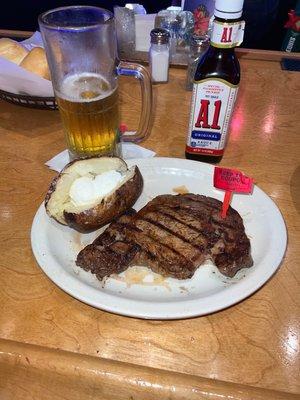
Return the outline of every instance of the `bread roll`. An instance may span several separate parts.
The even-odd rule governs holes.
[[[50,74],[46,57],[44,48],[39,47],[35,47],[29,52],[20,64],[20,67],[22,67],[27,70],[36,74],[46,79],[50,80]]]
[[[19,65],[28,53],[28,50],[21,46],[18,42],[8,38],[1,38],[0,41],[0,55],[10,61],[15,63]]]

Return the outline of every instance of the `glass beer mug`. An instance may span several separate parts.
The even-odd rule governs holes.
[[[118,75],[129,75],[139,79],[141,84],[142,100],[142,112],[137,133],[129,136],[123,135],[121,140],[138,142],[144,139],[149,133],[149,127],[152,103],[152,89],[149,73],[144,67],[138,64],[123,62],[118,62],[115,29],[113,14],[107,10],[91,6],[71,6],[49,10],[39,16],[39,25],[43,40],[55,95],[62,120],[66,136],[67,145],[71,158],[86,157],[96,155],[120,155],[120,145],[118,91]]]

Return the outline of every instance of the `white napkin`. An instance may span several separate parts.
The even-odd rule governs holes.
[[[135,16],[134,14],[135,22],[135,51],[142,51],[147,52],[149,51],[150,43],[150,34],[151,30],[155,27],[155,20],[156,14],[152,14],[140,15],[136,14]]]
[[[151,150],[142,147],[133,143],[125,142],[121,144],[122,148],[122,158],[126,160],[126,159],[139,158],[149,158],[153,157],[157,154]],[[64,150],[45,163],[50,169],[60,172],[70,161],[68,150]]]
[[[54,97],[52,82],[26,70],[18,65],[0,56],[0,89],[9,92],[19,94],[24,94],[33,96],[50,97]],[[30,38],[19,43],[30,51],[34,47],[43,47],[41,35],[39,32],[35,32]]]

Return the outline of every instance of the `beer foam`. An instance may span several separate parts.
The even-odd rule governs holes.
[[[102,99],[107,97],[111,95],[117,88],[112,89],[110,84],[104,77],[99,74],[93,73],[81,73],[79,74],[74,74],[66,77],[63,81],[57,94],[61,98],[74,102],[89,102]]]

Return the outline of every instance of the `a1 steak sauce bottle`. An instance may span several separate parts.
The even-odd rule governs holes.
[[[235,54],[234,48],[242,43],[245,23],[241,19],[242,14],[243,0],[216,0],[215,5],[213,26],[210,45],[207,51],[199,61],[195,74],[188,135],[185,154],[186,158],[205,162],[218,163],[222,159],[228,136],[228,130],[240,80],[240,71],[239,62]]]

